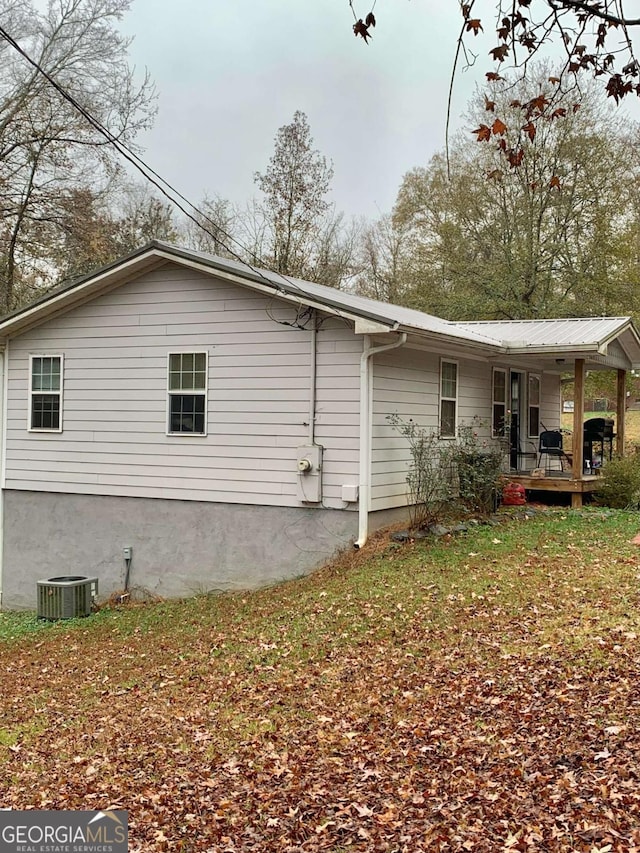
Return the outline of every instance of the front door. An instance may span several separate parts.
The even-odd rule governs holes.
[[[519,462],[519,455],[521,451],[521,434],[523,419],[523,397],[524,375],[521,371],[510,371],[510,418],[509,422],[510,430],[509,434],[510,440],[510,468],[513,470],[518,470]]]

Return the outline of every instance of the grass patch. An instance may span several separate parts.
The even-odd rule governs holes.
[[[88,619],[2,632],[4,669],[0,677],[4,739],[0,735],[0,756],[12,782],[7,804],[17,808],[94,808],[116,803],[131,812],[133,850],[487,850],[592,850],[595,845],[628,852],[640,845],[639,697],[640,571],[637,547],[629,542],[640,528],[640,516],[626,511],[542,509],[527,519],[519,509],[497,526],[479,526],[460,536],[398,546],[380,534],[362,552],[346,553],[313,576],[252,593],[196,597],[188,601],[106,608]]]
[[[37,619],[35,612],[14,612],[0,611],[0,642],[15,640],[27,635],[37,633],[41,633],[51,628],[53,624],[44,620]]]

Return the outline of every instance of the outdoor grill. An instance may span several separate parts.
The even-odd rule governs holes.
[[[610,418],[598,417],[585,421],[583,429],[583,457],[585,461],[590,463],[591,467],[599,468],[605,458],[611,460],[613,451],[614,425],[614,420]]]

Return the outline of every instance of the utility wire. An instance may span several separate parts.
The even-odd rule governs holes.
[[[256,260],[260,260],[254,252],[248,249],[213,220],[153,169],[128,146],[116,137],[68,92],[35,60],[31,57],[9,33],[0,24],[0,37],[12,47],[36,70],[44,77],[60,96],[74,107],[94,129],[98,131],[116,150],[124,158],[154,186],[193,223],[219,243],[227,252],[250,269],[253,273],[269,285],[277,287],[282,293],[286,291],[276,282],[264,275],[263,271],[247,261],[220,238],[220,234]],[[266,268],[267,271],[282,278],[283,282],[295,288],[307,299],[314,299],[299,284],[280,272]],[[215,234],[186,208],[184,204],[209,223],[216,229]],[[301,312],[299,308],[298,318]]]

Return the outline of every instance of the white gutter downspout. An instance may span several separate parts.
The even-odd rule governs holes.
[[[359,464],[359,521],[358,540],[354,543],[354,547],[359,548],[364,546],[368,537],[368,517],[370,509],[372,424],[372,373],[369,368],[371,357],[387,350],[399,348],[407,342],[407,333],[401,333],[400,337],[394,343],[371,348],[371,336],[367,334],[364,338],[364,346],[360,362],[360,441]]]
[[[316,401],[317,393],[317,321],[315,309],[312,314],[311,327],[310,358],[310,388],[309,411],[309,445],[313,446],[315,442]]]

